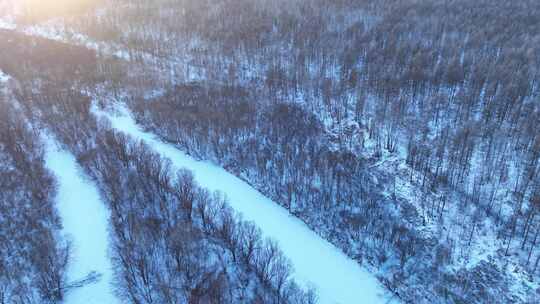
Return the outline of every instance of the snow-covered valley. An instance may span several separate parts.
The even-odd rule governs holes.
[[[314,288],[318,296],[318,303],[329,304],[365,303],[399,303],[383,286],[376,277],[333,245],[319,236],[303,222],[245,182],[218,166],[208,162],[198,161],[169,144],[164,143],[152,134],[145,132],[135,123],[127,107],[119,107],[119,112],[113,114],[95,109],[97,116],[107,117],[112,123],[113,128],[123,132],[149,145],[159,154],[165,158],[170,159],[177,169],[184,168],[193,172],[198,183],[204,188],[225,194],[231,207],[240,214],[244,219],[253,223],[263,232],[264,237],[277,241],[280,248],[291,262],[294,270],[293,278],[305,288]],[[59,182],[58,206],[66,235],[73,243],[72,261],[68,270],[68,282],[77,282],[93,271],[101,275],[98,281],[69,291],[65,300],[67,304],[98,303],[117,303],[112,284],[113,273],[108,253],[109,249],[109,213],[104,202],[100,199],[99,190],[84,174],[73,155],[57,147],[56,141],[48,140],[46,165],[55,174]]]
[[[303,222],[291,215],[282,207],[264,196],[245,182],[221,168],[208,162],[195,160],[172,145],[162,142],[152,134],[144,131],[137,125],[125,107],[119,107],[119,111],[114,114],[96,109],[93,111],[99,116],[106,117],[111,121],[113,128],[126,133],[137,140],[143,141],[164,157],[170,159],[177,169],[186,168],[193,172],[196,180],[201,186],[210,190],[224,193],[233,209],[240,213],[245,220],[251,221],[262,230],[264,236],[275,239],[286,256],[292,263],[295,272],[293,276],[299,283],[315,287],[318,293],[320,304],[388,303],[395,302],[374,276],[348,257],[338,249],[309,229]]]
[[[539,46],[540,5],[533,0],[507,2],[503,0],[455,1],[315,1],[191,0],[128,1],[124,0],[65,0],[82,10],[67,10],[60,0],[0,0],[0,304],[84,303],[195,304],[434,303],[537,303],[540,295],[540,173]]]

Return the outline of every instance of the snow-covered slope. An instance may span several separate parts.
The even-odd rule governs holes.
[[[289,214],[286,210],[257,191],[248,184],[223,169],[208,162],[197,161],[171,145],[163,143],[153,135],[142,130],[138,127],[127,109],[121,107],[117,116],[95,109],[95,113],[99,116],[105,116],[111,121],[113,128],[126,133],[138,140],[143,141],[164,157],[169,158],[176,168],[186,168],[192,171],[198,183],[209,190],[222,192],[229,198],[231,206],[247,220],[254,222],[262,231],[265,236],[276,240],[285,254],[291,261],[295,270],[294,278],[301,284],[308,286],[313,286],[318,290],[320,304],[354,304],[385,303],[390,299],[390,295],[386,292],[374,276],[365,270],[332,245],[313,232],[302,222]]]
[[[57,148],[54,140],[48,139],[47,143],[46,162],[47,167],[56,175],[59,185],[57,201],[57,207],[62,220],[64,231],[72,242],[72,257],[68,272],[68,282],[78,281],[94,270],[103,276],[97,283],[88,285],[82,288],[74,289],[68,293],[64,303],[69,304],[114,304],[119,302],[114,296],[111,283],[112,279],[112,268],[107,254],[108,250],[108,222],[109,214],[104,203],[100,199],[98,191],[91,181],[85,179],[72,155]]]

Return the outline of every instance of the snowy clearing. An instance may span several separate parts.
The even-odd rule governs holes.
[[[82,288],[72,290],[66,295],[65,304],[114,304],[119,302],[114,296],[111,283],[113,277],[111,265],[108,255],[108,224],[109,213],[105,205],[101,200],[97,188],[89,181],[84,178],[75,159],[70,153],[60,150],[52,139],[47,139],[46,144],[46,167],[56,175],[59,184],[57,202],[57,207],[62,220],[63,230],[72,243],[71,263],[68,269],[68,282],[73,282],[82,279],[92,271],[97,272],[103,276],[97,283],[88,285]]]
[[[192,171],[196,180],[201,186],[213,191],[219,191],[223,193],[229,198],[231,207],[241,214],[245,220],[254,222],[262,231],[264,236],[274,239],[278,242],[283,252],[291,261],[295,271],[293,277],[298,283],[315,287],[319,295],[320,304],[386,303],[391,301],[391,296],[383,287],[376,278],[331,244],[309,229],[303,222],[289,214],[286,210],[257,191],[248,184],[221,168],[208,162],[198,161],[187,155],[172,145],[164,143],[151,134],[143,131],[135,122],[125,107],[119,108],[119,115],[113,115],[94,108],[94,112],[99,116],[108,118],[114,128],[146,143],[162,156],[170,159],[176,168],[186,168]]]

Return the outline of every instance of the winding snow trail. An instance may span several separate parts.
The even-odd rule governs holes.
[[[111,284],[113,275],[110,261],[108,257],[108,226],[109,212],[100,198],[98,190],[92,182],[85,179],[73,155],[58,148],[53,139],[46,139],[46,167],[56,175],[59,186],[57,198],[57,207],[63,223],[63,230],[68,236],[72,242],[71,262],[67,274],[69,282],[80,280],[90,272],[95,271],[103,276],[97,283],[88,285],[82,288],[75,289],[67,293],[64,303],[69,304],[115,304],[120,302],[114,296]]]
[[[94,113],[99,116],[106,117],[110,120],[114,128],[146,143],[162,156],[170,159],[176,168],[186,168],[192,171],[196,180],[201,186],[213,191],[219,190],[227,196],[233,209],[242,214],[244,219],[254,222],[262,231],[264,235],[277,241],[285,255],[289,258],[295,269],[294,278],[298,283],[317,288],[320,304],[360,304],[385,303],[389,301],[391,297],[373,275],[368,272],[335,247],[312,231],[300,220],[292,216],[283,208],[263,195],[248,184],[221,168],[208,162],[198,161],[187,155],[172,145],[164,143],[151,133],[145,132],[137,125],[131,116],[129,110],[124,107],[119,109],[119,114],[114,115],[94,108]]]

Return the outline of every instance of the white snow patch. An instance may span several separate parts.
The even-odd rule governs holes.
[[[293,264],[295,271],[293,277],[297,282],[306,286],[313,286],[318,290],[320,304],[354,304],[387,303],[394,300],[373,275],[364,269],[356,262],[348,257],[344,253],[309,229],[303,222],[291,215],[283,208],[260,193],[245,182],[221,168],[208,162],[198,161],[187,155],[172,145],[164,143],[151,134],[143,131],[137,126],[128,109],[121,107],[118,115],[112,115],[94,107],[93,111],[96,115],[109,118],[114,128],[146,143],[161,155],[171,160],[176,168],[186,168],[192,171],[198,184],[212,191],[220,191],[228,197],[231,207],[241,214],[245,220],[254,222],[262,231],[265,236],[276,240],[284,253]]]
[[[9,84],[8,82],[10,81],[11,77],[3,72],[4,71],[0,70],[0,97],[5,96],[7,96],[9,91]]]
[[[0,29],[11,30],[17,29],[15,28],[17,27],[16,25],[13,21],[8,19],[0,18]]]
[[[7,82],[10,78],[9,76],[5,74],[1,69],[0,71],[0,84],[3,83]]]
[[[57,200],[57,205],[63,224],[63,229],[72,242],[72,256],[67,275],[70,282],[80,280],[93,270],[103,275],[97,283],[70,291],[66,296],[64,303],[69,304],[114,304],[119,302],[113,294],[112,282],[113,274],[108,252],[108,242],[109,212],[101,200],[97,189],[93,183],[85,179],[73,155],[58,148],[54,140],[47,138],[46,143],[46,167],[56,175],[59,185]]]

